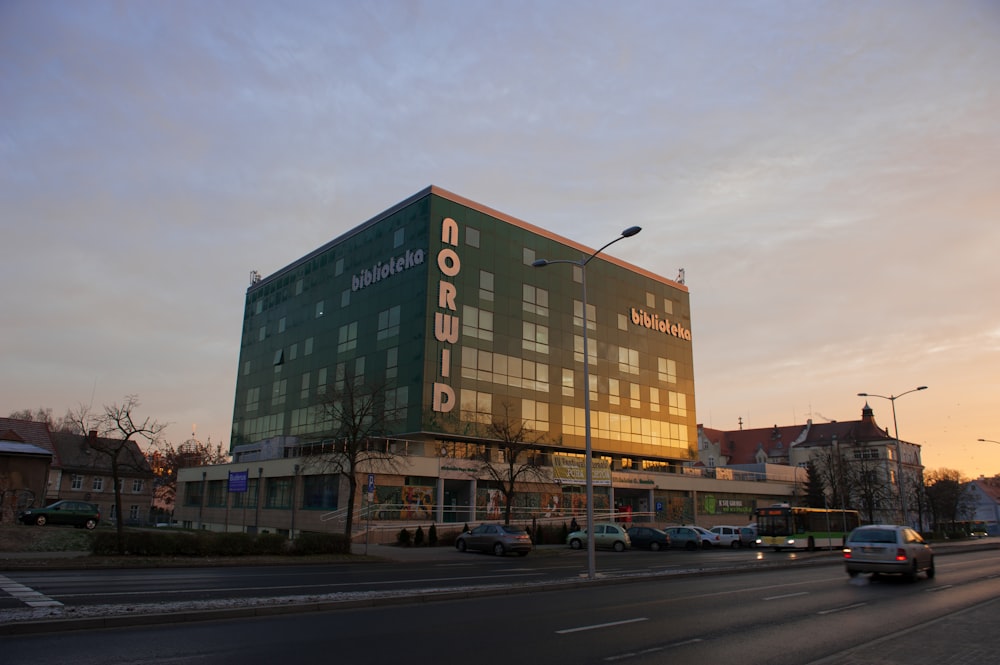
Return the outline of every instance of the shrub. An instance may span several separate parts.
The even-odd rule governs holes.
[[[351,550],[351,544],[349,538],[341,533],[326,533],[302,532],[292,543],[291,553],[295,555],[334,554],[349,554]]]
[[[425,535],[421,526],[418,525],[414,537],[413,542],[414,546],[418,547],[424,544]]]
[[[433,523],[429,526],[428,538],[428,542],[429,546],[434,547],[438,544],[438,536],[435,524]]]
[[[409,547],[411,543],[411,535],[408,530],[404,527],[397,535],[397,545]]]

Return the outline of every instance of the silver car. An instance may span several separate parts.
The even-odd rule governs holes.
[[[454,544],[460,552],[471,551],[479,551],[490,552],[501,557],[509,552],[514,552],[521,556],[527,555],[532,549],[532,541],[525,529],[508,525],[485,523],[458,535]]]
[[[913,581],[920,572],[925,572],[928,578],[933,578],[935,574],[933,551],[928,543],[914,530],[908,526],[888,525],[867,525],[856,528],[849,534],[843,550],[844,559],[847,573],[852,577],[862,573],[871,573],[876,574],[887,573],[902,574]]]

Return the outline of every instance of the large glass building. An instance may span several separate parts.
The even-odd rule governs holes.
[[[750,482],[719,483],[696,472],[698,436],[695,414],[691,311],[687,286],[618,260],[604,251],[581,267],[595,250],[435,187],[429,187],[269,276],[254,275],[246,296],[232,432],[233,464],[181,474],[180,520],[213,528],[270,524],[280,531],[322,527],[318,513],[344,510],[350,490],[340,474],[326,474],[307,463],[314,451],[336,451],[337,434],[326,407],[347,391],[378,391],[378,444],[406,462],[394,469],[358,468],[361,484],[378,506],[378,519],[430,518],[443,523],[496,518],[497,482],[482,472],[484,461],[502,462],[505,453],[496,436],[497,422],[513,422],[528,430],[532,466],[543,470],[521,489],[515,518],[561,517],[584,510],[585,399],[591,410],[595,510],[631,510],[659,523],[690,521],[705,510],[749,515],[756,500],[785,493]],[[614,240],[621,229],[609,228],[603,241]],[[235,491],[232,473],[243,474]]]
[[[697,441],[689,296],[686,286],[601,254],[587,265],[587,316],[582,311],[581,268],[573,265],[531,266],[537,258],[578,261],[595,251],[435,187],[430,187],[266,278],[253,280],[246,297],[232,436],[233,447],[271,439],[309,443],[329,436],[328,423],[317,417],[316,404],[351,378],[387,390],[387,434],[428,444],[423,453],[437,456],[497,417],[519,419],[538,434],[539,445],[550,451],[579,453],[584,449],[583,324],[587,319],[593,450],[619,468],[664,468],[693,460]]]

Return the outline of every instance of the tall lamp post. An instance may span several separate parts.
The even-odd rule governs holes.
[[[632,226],[622,231],[620,236],[609,242],[588,256],[584,256],[579,261],[538,259],[532,263],[532,267],[543,267],[548,265],[562,263],[574,265],[581,269],[583,334],[583,385],[585,420],[585,461],[587,556],[587,578],[592,581],[596,576],[596,561],[595,548],[592,455],[591,418],[589,392],[589,356],[588,352],[586,267],[588,263],[609,246],[622,239],[634,236],[642,230],[640,226]]]
[[[989,442],[993,443],[1000,444],[1000,441],[991,440],[982,438],[979,438],[978,441],[981,442]]]
[[[866,397],[875,397],[889,400],[892,406],[897,459],[897,474],[900,496],[900,505],[902,516],[902,520],[905,525],[909,526],[906,498],[906,492],[903,480],[903,469],[901,455],[901,446],[898,431],[898,426],[896,417],[895,400],[907,394],[919,391],[926,390],[928,386],[919,386],[919,387],[906,391],[897,395],[886,396],[861,392],[857,396]]]

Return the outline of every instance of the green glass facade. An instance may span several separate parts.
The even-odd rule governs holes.
[[[532,267],[534,259],[580,261],[592,250],[432,186],[252,286],[247,291],[233,422],[232,446],[281,436],[308,443],[327,437],[314,406],[350,377],[387,388],[387,435],[434,444],[425,454],[436,455],[440,447],[475,447],[488,439],[487,424],[494,419],[522,420],[535,432],[540,449],[578,454],[584,450],[582,269],[569,263]],[[586,266],[592,440],[594,452],[629,468],[650,468],[695,460],[697,446],[689,295],[686,287],[601,254]]]

